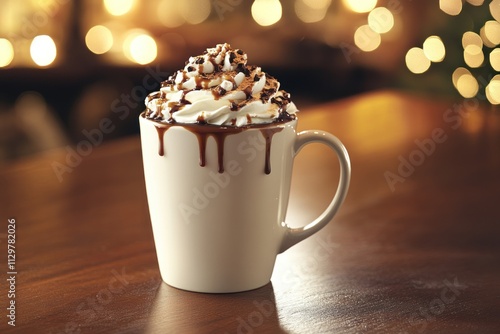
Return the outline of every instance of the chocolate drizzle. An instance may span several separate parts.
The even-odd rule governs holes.
[[[276,128],[264,128],[260,130],[264,138],[266,143],[265,152],[265,166],[264,170],[266,174],[270,174],[271,172],[271,166],[270,162],[271,150],[272,138],[276,133],[280,132],[284,129],[280,127]]]
[[[157,126],[155,125],[156,130],[157,130],[159,142],[158,154],[161,156],[164,156],[164,136],[169,127]]]
[[[276,127],[276,123],[239,127],[214,126],[205,124],[184,124],[182,125],[174,123],[155,122],[155,127],[158,134],[159,145],[158,150],[158,155],[163,156],[166,154],[164,146],[164,137],[166,132],[171,128],[175,126],[181,126],[191,132],[197,137],[199,149],[199,163],[201,167],[206,167],[206,151],[208,138],[213,137],[217,147],[217,151],[218,173],[224,173],[224,147],[226,137],[252,128],[259,129],[265,141],[265,155],[264,174],[271,174],[271,149],[273,136],[284,129],[282,126]],[[291,118],[278,123],[284,123],[296,118],[292,117]]]
[[[228,135],[233,134],[233,132],[223,131],[226,129],[220,127],[208,129],[207,125],[195,128],[188,128],[188,130],[195,134],[197,137],[199,145],[200,162],[200,166],[205,167],[206,165],[206,150],[208,137],[212,136],[215,141],[217,146],[218,164],[218,172],[223,174],[224,170],[224,166],[223,162],[224,158],[224,145],[225,139]]]
[[[248,86],[244,88],[243,91],[245,94],[247,100],[250,100],[252,97],[252,88],[254,87],[250,86]]]
[[[215,88],[211,90],[215,100],[221,99],[219,98],[223,96],[228,92],[225,89],[220,86],[216,86]]]

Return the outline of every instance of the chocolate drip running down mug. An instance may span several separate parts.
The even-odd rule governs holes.
[[[343,144],[334,135],[314,129],[296,133],[297,116],[267,124],[238,127],[175,123],[171,124],[147,119],[144,112],[139,118],[145,179],[150,215],[161,277],[167,284],[184,290],[212,293],[220,293],[246,291],[266,285],[270,280],[277,255],[318,231],[330,222],[345,199],[349,185],[351,170],[349,156]],[[285,217],[289,200],[293,160],[303,146],[314,142],[325,144],[335,152],[340,162],[340,178],[336,193],[328,207],[317,219],[301,228],[291,228],[286,225]]]

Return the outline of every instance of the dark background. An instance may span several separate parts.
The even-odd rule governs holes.
[[[186,22],[176,27],[167,27],[158,20],[159,10],[177,1],[157,0],[140,2],[136,0],[128,13],[115,17],[106,10],[103,1],[70,1],[64,0],[22,1],[0,0],[0,37],[9,39],[14,44],[14,58],[10,64],[0,69],[0,163],[49,149],[66,145],[72,145],[85,138],[84,132],[99,128],[99,122],[104,118],[110,118],[116,127],[111,133],[103,134],[104,141],[138,133],[137,117],[144,108],[142,100],[145,91],[159,89],[159,83],[144,85],[144,80],[153,71],[159,72],[166,79],[169,74],[182,67],[190,55],[196,55],[218,43],[226,42],[247,52],[249,64],[261,65],[263,70],[278,78],[282,88],[290,92],[299,109],[315,104],[377,89],[390,88],[409,90],[418,94],[459,96],[452,84],[451,75],[456,68],[464,65],[461,42],[462,34],[469,30],[478,32],[485,21],[492,19],[487,2],[480,7],[465,3],[459,16],[448,15],[440,9],[438,1],[389,0],[377,2],[377,7],[384,6],[391,10],[395,18],[394,28],[388,33],[382,35],[382,42],[376,50],[369,52],[360,51],[354,40],[354,33],[358,27],[367,23],[368,13],[356,13],[339,0],[314,2],[327,6],[324,17],[316,22],[308,23],[301,21],[297,3],[306,0],[282,1],[282,17],[277,23],[265,27],[256,23],[251,14],[252,1],[224,0],[187,0],[194,12],[200,6],[209,4],[209,14],[202,22],[194,24]],[[86,45],[85,36],[90,27],[98,24],[116,28],[120,32],[141,28],[156,40],[158,55],[150,64],[140,65],[126,59],[121,52],[118,39],[111,51],[100,55],[92,53]],[[440,35],[447,48],[445,61],[433,64],[424,74],[412,74],[405,65],[405,54],[411,47],[420,46],[429,35]],[[42,67],[36,65],[29,57],[29,44],[35,35],[51,35],[57,47],[57,57],[52,64]],[[495,74],[487,62],[475,72],[486,78]]]

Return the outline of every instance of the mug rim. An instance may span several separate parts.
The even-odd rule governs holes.
[[[201,127],[215,129],[226,130],[230,132],[233,131],[237,131],[239,132],[244,130],[261,129],[286,126],[287,125],[296,123],[298,119],[297,115],[293,114],[293,118],[285,120],[273,120],[273,122],[267,123],[252,124],[248,124],[243,126],[219,125],[206,123],[207,124],[193,123],[187,123],[175,122],[171,123],[150,119],[145,117],[146,111],[146,110],[140,113],[139,118],[152,123],[158,127],[175,127],[177,126],[185,128],[197,128]]]

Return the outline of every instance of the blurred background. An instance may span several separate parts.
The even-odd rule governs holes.
[[[281,81],[282,88],[290,92],[299,108],[372,90],[388,88],[406,90],[435,97],[475,98],[497,110],[500,102],[500,0],[442,0],[428,1],[394,0],[82,0],[0,0],[0,163],[56,147],[78,143],[97,130],[102,132],[102,142],[138,133],[137,117],[144,108],[143,101],[147,93],[158,89],[161,81],[183,66],[189,56],[201,54],[206,48],[226,42],[247,52],[249,64],[258,65]]]

